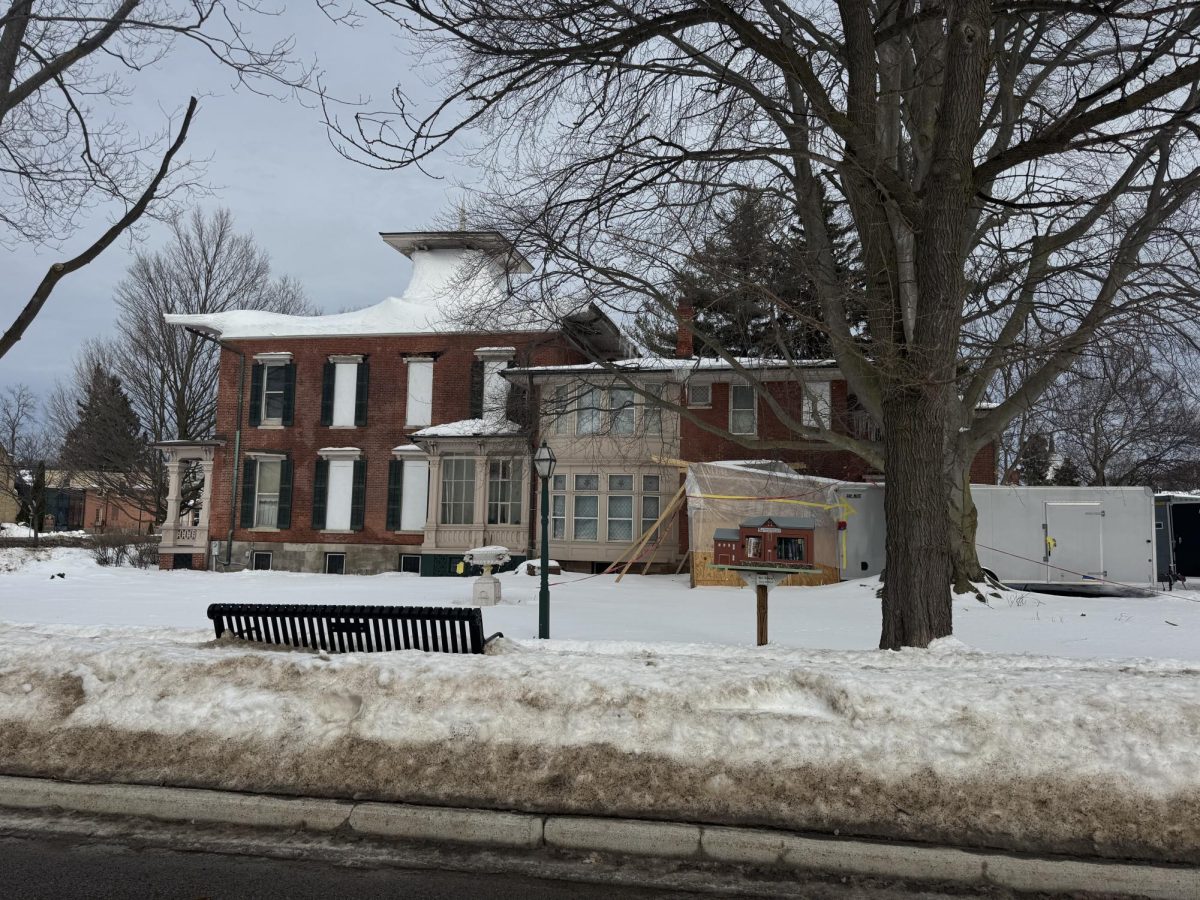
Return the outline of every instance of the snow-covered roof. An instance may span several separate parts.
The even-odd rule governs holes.
[[[736,371],[735,366],[725,359],[715,358],[680,358],[649,356],[617,360],[606,363],[596,362],[563,366],[543,366],[507,369],[504,375],[573,374],[583,374],[613,372],[660,372],[683,373],[713,371]],[[736,365],[748,370],[811,368],[834,368],[838,364],[832,359],[793,359],[753,357],[734,357]]]
[[[506,419],[489,419],[475,418],[432,426],[415,432],[412,437],[417,438],[450,437],[503,436],[520,434],[523,429],[518,424]]]
[[[382,235],[385,241],[411,258],[413,267],[408,286],[400,297],[390,297],[375,305],[355,311],[324,315],[301,316],[250,310],[234,310],[209,314],[166,314],[168,324],[190,327],[227,340],[260,338],[399,335],[482,330],[463,325],[486,309],[489,333],[546,331],[555,328],[555,321],[535,310],[512,309],[513,304],[505,302],[505,278],[509,272],[529,272],[529,265],[501,235],[481,232],[408,232]]]

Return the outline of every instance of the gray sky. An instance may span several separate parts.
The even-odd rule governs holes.
[[[380,173],[341,158],[328,142],[319,110],[231,89],[231,75],[193,49],[178,47],[157,70],[137,78],[126,108],[128,119],[149,132],[163,129],[170,111],[181,110],[193,92],[202,102],[183,152],[192,159],[205,160],[206,181],[214,193],[197,201],[205,207],[228,206],[240,231],[249,232],[270,253],[274,272],[298,277],[315,306],[328,311],[364,306],[401,292],[408,279],[409,261],[381,241],[377,232],[423,228],[455,203],[457,183],[469,176],[447,155],[433,165],[434,178],[415,169]],[[410,96],[433,96],[422,75],[413,71],[404,38],[378,15],[369,14],[358,29],[332,25],[313,4],[295,4],[284,16],[255,22],[254,31],[264,37],[295,33],[298,55],[317,58],[330,90],[344,97],[371,96],[374,109],[388,105],[388,92],[399,83]],[[80,341],[110,333],[114,315],[113,290],[132,258],[129,242],[118,242],[96,262],[63,281],[18,345],[0,361],[0,387],[22,381],[44,396],[56,378],[67,374]],[[80,250],[108,226],[104,215],[86,220],[75,241],[62,248],[0,248],[0,329],[6,329],[51,264]],[[144,231],[145,247],[156,248],[164,242],[166,230],[156,222]]]

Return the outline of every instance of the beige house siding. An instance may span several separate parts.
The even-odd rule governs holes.
[[[10,523],[15,522],[20,508],[15,489],[16,471],[6,450],[0,447],[0,491],[0,523]]]
[[[680,486],[680,473],[673,461],[679,457],[678,417],[663,411],[660,428],[654,427],[637,392],[633,394],[633,414],[614,426],[614,413],[608,403],[608,384],[598,379],[594,385],[601,391],[599,409],[590,406],[580,413],[581,384],[566,377],[548,380],[540,386],[545,401],[539,432],[555,453],[557,462],[550,492],[552,521],[550,556],[564,564],[610,562],[623,558],[644,532],[644,527],[666,510]],[[674,515],[638,555],[638,571],[652,557],[656,569],[678,563],[678,518]],[[566,409],[553,399],[556,387],[567,387],[570,399]],[[664,390],[678,391],[678,385],[664,385]],[[591,533],[593,517],[595,538],[584,536]],[[562,537],[554,537],[557,526]],[[596,433],[587,433],[590,424]],[[610,386],[626,387],[618,382]]]

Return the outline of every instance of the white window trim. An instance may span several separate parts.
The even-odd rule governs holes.
[[[638,508],[637,497],[632,490],[628,492],[620,492],[606,495],[605,508],[605,543],[629,543],[637,539],[638,535],[634,530],[634,524],[638,521],[637,516]],[[630,536],[626,538],[614,538],[610,536],[613,519],[611,505],[614,498],[628,498],[630,502],[629,516],[616,518],[615,521],[623,522],[628,521],[630,528]]]
[[[279,531],[278,524],[278,508],[281,495],[282,484],[275,490],[275,501],[276,505],[275,524],[268,525],[264,524],[260,525],[257,521],[261,492],[261,467],[263,463],[277,463],[281,464],[280,476],[282,481],[282,463],[287,457],[277,455],[269,457],[257,456],[253,457],[256,464],[254,494],[254,523],[251,530],[260,531]]]
[[[360,354],[343,354],[339,355],[329,355],[328,362],[335,364],[360,364],[365,360],[365,356]]]
[[[440,466],[437,488],[437,525],[442,526],[453,527],[476,526],[479,487],[480,463],[485,461],[473,456],[456,454],[444,457]],[[455,479],[458,484],[471,484],[470,515],[467,522],[446,522],[446,474],[450,461],[471,461],[471,479]],[[466,501],[452,501],[464,506]],[[486,519],[486,509],[483,517]]]
[[[753,385],[738,382],[734,382],[729,384],[729,398],[728,425],[730,433],[741,436],[758,434],[758,406],[759,396]],[[734,431],[734,414],[735,410],[734,401],[735,387],[751,391],[752,405],[748,410],[753,413],[753,425],[750,431]],[[745,407],[740,410],[746,411]]]
[[[356,428],[356,416],[358,401],[358,368],[363,362],[363,356],[329,356],[329,362],[334,365],[334,380],[332,418],[330,427],[334,429],[347,430]],[[343,384],[343,373],[348,374],[348,380]]]
[[[636,434],[637,429],[637,393],[632,388],[625,386],[613,386],[606,389],[607,409],[610,434],[624,436]],[[622,403],[620,407],[616,406],[614,394],[618,391],[628,393],[628,403]],[[617,426],[618,415],[624,415],[628,420],[629,426],[627,431],[618,431]]]
[[[318,449],[317,453],[319,457],[329,460],[357,460],[362,457],[362,453],[361,449],[352,447],[342,448],[327,447]]]
[[[524,501],[525,471],[524,459],[520,457],[511,457],[497,456],[486,459],[487,473],[487,488],[485,518],[485,524],[497,527],[516,526],[521,525],[525,507]],[[493,479],[492,474],[492,465],[498,465],[502,468],[506,462],[509,466],[508,478],[497,479],[495,483],[506,483],[510,485],[510,498],[504,501],[494,500],[492,496]],[[491,521],[492,509],[495,505],[498,515],[502,508],[507,508],[508,521]],[[519,477],[515,477],[518,473],[519,466]]]
[[[291,363],[291,353],[285,354],[263,354],[263,360],[256,357],[256,361],[263,365],[261,395],[259,399],[259,428],[283,428],[283,413],[278,417],[267,416],[269,371],[273,368],[281,368]],[[283,404],[286,405],[286,390],[283,390]]]
[[[685,387],[685,394],[686,406],[689,408],[711,408],[712,404],[712,383],[705,381],[688,381]],[[692,391],[693,387],[700,388],[707,388],[708,392],[708,399],[703,402],[694,402],[692,396]]]
[[[830,381],[814,381],[802,383],[803,398],[801,423],[806,426],[830,428],[832,402]],[[816,408],[814,411],[814,398]]]
[[[423,365],[428,365],[429,381],[429,396],[425,412],[424,421],[419,421],[421,409],[413,409],[413,399],[411,389],[411,379],[412,369],[407,373],[405,395],[405,428],[419,428],[431,426],[433,417],[433,397],[435,366],[435,358],[431,356],[409,356],[402,359],[407,367],[414,364]],[[420,400],[420,405],[425,406],[426,400]]]
[[[571,505],[571,541],[596,543],[601,542],[599,535],[599,524],[602,519],[600,515],[600,493],[573,494]],[[591,538],[582,538],[577,536],[577,524],[579,517],[577,511],[577,504],[580,497],[591,498],[596,501],[595,515],[583,517],[588,520],[594,520],[596,524],[596,536]]]
[[[253,358],[255,362],[265,364],[287,364],[292,362],[293,358],[293,354],[288,351],[272,351],[255,354]]]
[[[593,386],[588,386],[578,393],[575,405],[575,432],[576,436],[590,437],[602,434],[604,430],[604,421],[606,398],[603,390]],[[594,420],[594,430],[582,430],[581,426],[584,415]]]

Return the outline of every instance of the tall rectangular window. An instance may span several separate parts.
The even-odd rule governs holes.
[[[598,534],[598,495],[575,495],[574,503],[573,539],[596,541]]]
[[[609,494],[608,502],[607,541],[629,541],[633,539],[633,497],[629,495],[613,495]]]
[[[278,460],[263,460],[259,459],[255,485],[256,489],[254,523],[254,527],[277,527],[281,477],[282,462]]]
[[[523,469],[521,459],[493,459],[488,462],[489,472],[487,523],[492,524],[519,524],[521,520]]]
[[[446,524],[474,524],[475,463],[474,459],[462,457],[446,457],[442,464],[441,523]]]
[[[355,461],[351,459],[330,459],[328,470],[328,481],[325,529],[333,531],[351,531],[351,511]]]
[[[434,362],[432,359],[415,358],[407,360],[406,427],[426,427],[432,423],[433,377]]]
[[[643,534],[654,525],[661,513],[661,498],[656,495],[643,495],[642,500],[642,515],[641,530]],[[651,539],[656,540],[658,535]]]
[[[576,417],[576,434],[581,435],[599,434],[601,427],[601,395],[599,390],[595,388],[588,388],[580,392]]]
[[[553,419],[553,432],[559,434],[569,434],[571,429],[569,387],[568,385],[556,385],[553,391],[551,404],[546,413]]]
[[[271,363],[265,365],[263,371],[263,379],[262,404],[260,420],[262,424],[282,424],[285,406],[287,363]]]
[[[744,435],[757,434],[757,399],[755,390],[751,385],[732,384],[730,394],[730,433]]]
[[[566,507],[566,494],[552,494],[551,515],[551,535],[552,539],[559,540],[565,539]]]
[[[661,404],[664,386],[660,384],[646,386],[647,395],[643,400],[643,430],[648,435],[662,435],[663,410]]]
[[[632,389],[624,388],[610,388],[609,393],[609,405],[611,420],[611,433],[618,435],[633,435],[635,422],[635,407]]]
[[[428,461],[424,459],[405,459],[403,465],[401,517],[400,529],[406,531],[419,531],[424,530],[426,523],[428,499]]]
[[[802,424],[807,426],[828,428],[830,423],[830,410],[831,406],[830,389],[830,381],[810,382],[803,385],[804,392]]]
[[[332,426],[337,427],[353,427],[355,422],[358,376],[358,364],[353,362],[338,362],[334,367],[334,376]]]

